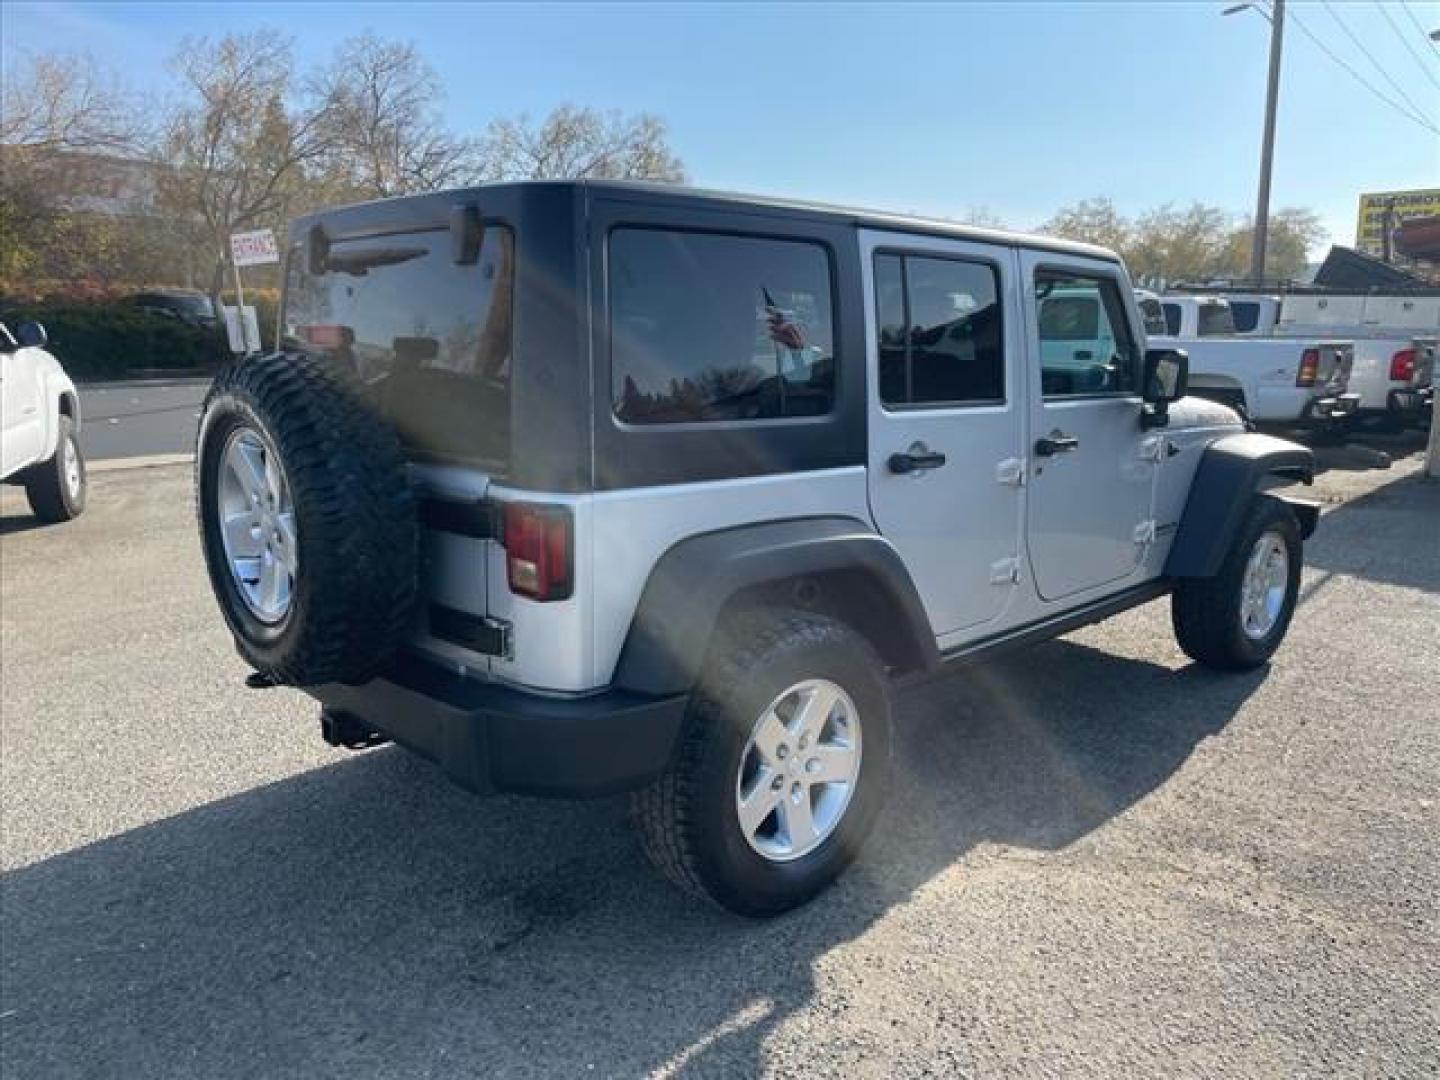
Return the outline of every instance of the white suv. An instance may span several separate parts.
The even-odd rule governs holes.
[[[64,522],[77,516],[84,508],[86,493],[85,465],[78,441],[81,419],[78,395],[73,384],[57,360],[46,349],[48,342],[44,328],[36,322],[19,322],[14,334],[0,322],[0,481],[23,485],[34,514],[45,522]]]
[[[469,789],[575,796],[630,790],[647,852],[679,884],[740,913],[774,914],[814,896],[856,855],[890,784],[892,692],[897,682],[955,669],[1171,593],[1179,643],[1196,660],[1225,669],[1264,664],[1285,636],[1317,507],[1265,493],[1313,472],[1307,448],[1244,430],[1231,409],[1184,396],[1185,354],[1147,348],[1128,278],[1117,256],[1095,247],[908,218],[643,185],[574,182],[502,185],[342,208],[295,222],[286,270],[282,353],[239,361],[218,377],[198,430],[197,477],[203,543],[213,587],[255,684],[296,684],[318,699],[328,740],[361,748],[389,738],[431,759]]]

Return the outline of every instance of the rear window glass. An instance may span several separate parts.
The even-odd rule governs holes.
[[[1231,301],[1230,306],[1231,314],[1235,331],[1241,333],[1248,333],[1254,331],[1258,326],[1260,305],[1256,302],[1246,301]]]
[[[835,387],[831,271],[827,253],[821,246],[805,242],[649,229],[618,229],[611,234],[608,254],[612,387],[614,414],[625,423],[640,424],[750,420],[821,415],[831,411]]]
[[[283,322],[283,347],[325,355],[355,374],[370,390],[378,406],[410,449],[429,455],[504,462],[508,449],[513,273],[513,236],[507,228],[490,226],[485,232],[478,262],[466,266],[454,263],[448,230],[333,242],[326,256],[324,274],[309,274],[303,248],[292,249],[288,263]]]

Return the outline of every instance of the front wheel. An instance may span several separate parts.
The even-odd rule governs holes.
[[[85,465],[71,417],[61,414],[59,418],[59,431],[55,453],[51,458],[32,467],[24,481],[28,501],[36,517],[45,522],[56,523],[72,520],[83,511],[86,499],[87,482]]]
[[[1181,649],[1194,660],[1224,670],[1246,670],[1263,664],[1273,655],[1285,636],[1297,602],[1304,547],[1299,524],[1290,508],[1276,498],[1259,494],[1238,531],[1218,573],[1212,578],[1182,579],[1177,585],[1172,596],[1172,622]]]
[[[883,665],[865,640],[844,624],[808,612],[777,611],[739,619],[724,629],[690,705],[675,761],[659,780],[633,797],[634,814],[645,850],[658,869],[687,891],[747,916],[772,916],[804,903],[821,891],[854,859],[880,811],[889,778],[891,745],[889,687]]]

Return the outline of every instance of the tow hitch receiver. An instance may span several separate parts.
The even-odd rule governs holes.
[[[350,714],[322,709],[320,716],[321,730],[324,741],[333,746],[357,750],[371,748],[390,741],[388,737],[370,728]]]

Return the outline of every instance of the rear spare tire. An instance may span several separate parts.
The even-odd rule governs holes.
[[[312,357],[279,354],[236,361],[217,376],[203,408],[197,444],[197,506],[203,549],[212,587],[242,657],[269,681],[302,686],[333,682],[360,683],[376,674],[399,646],[411,622],[417,598],[418,524],[398,438],[367,402],[359,385],[324,361]]]

